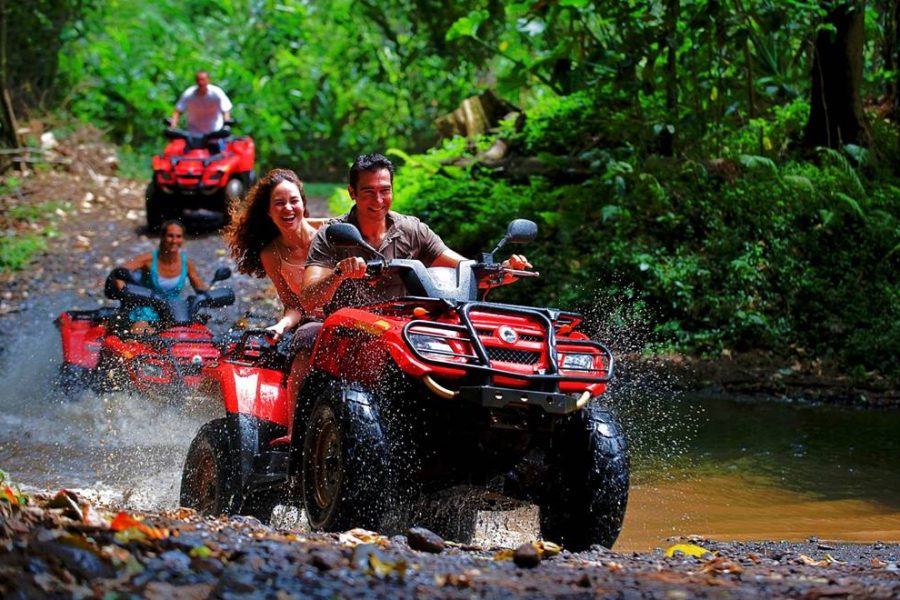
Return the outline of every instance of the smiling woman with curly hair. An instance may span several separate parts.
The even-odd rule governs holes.
[[[234,209],[230,225],[226,228],[224,235],[240,272],[258,277],[267,276],[273,283],[284,308],[284,315],[276,324],[268,328],[279,337],[306,317],[298,302],[298,296],[302,289],[304,266],[311,241],[317,230],[330,219],[310,218],[302,181],[289,169],[275,168],[265,175],[250,190],[245,201]]]

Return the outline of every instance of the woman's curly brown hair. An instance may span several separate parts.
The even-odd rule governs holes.
[[[280,232],[268,215],[271,194],[278,185],[286,181],[294,183],[298,188],[304,204],[304,218],[309,216],[306,196],[303,183],[293,171],[288,169],[277,168],[271,170],[250,189],[244,202],[235,204],[231,210],[231,220],[223,235],[230,248],[232,256],[235,260],[239,272],[261,278],[266,276],[260,257],[261,249],[272,240],[279,236]]]

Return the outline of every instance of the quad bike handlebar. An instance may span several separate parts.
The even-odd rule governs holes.
[[[509,225],[506,234],[491,252],[483,254],[480,261],[464,260],[457,265],[453,282],[447,276],[446,269],[441,267],[428,269],[419,260],[399,259],[389,260],[364,240],[358,229],[350,223],[336,223],[326,227],[325,236],[329,242],[338,248],[362,250],[379,258],[367,261],[366,279],[374,279],[390,269],[399,272],[410,295],[444,299],[452,301],[477,300],[478,289],[489,289],[513,282],[520,277],[537,277],[540,273],[508,268],[494,262],[494,254],[507,243],[523,243],[533,240],[537,234],[537,224],[525,219],[515,219]]]
[[[199,312],[204,308],[217,308],[232,305],[235,301],[235,294],[231,288],[211,288],[183,299],[170,300],[160,293],[142,284],[131,271],[123,267],[119,267],[112,270],[105,282],[104,290],[107,297],[121,302],[122,306],[129,309],[140,306],[149,306],[156,310],[163,321],[176,324],[183,324],[203,320]],[[231,271],[226,267],[219,267],[211,281],[211,286],[217,282],[227,279],[231,276]],[[125,283],[121,288],[117,285],[118,280]]]

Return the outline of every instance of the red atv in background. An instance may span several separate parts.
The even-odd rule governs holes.
[[[237,121],[228,121],[223,129],[203,135],[197,135],[181,129],[169,128],[166,120],[165,137],[170,140],[161,155],[155,155],[152,160],[153,178],[146,190],[146,215],[148,229],[157,230],[166,219],[183,218],[193,211],[204,210],[219,214],[223,222],[228,219],[228,210],[231,203],[242,199],[255,180],[255,145],[250,136],[233,137],[230,129]]]
[[[453,267],[426,268],[417,260],[384,260],[350,224],[332,224],[325,232],[333,244],[370,253],[369,277],[401,276],[410,296],[364,306],[330,307],[296,401],[288,396],[285,383],[290,362],[281,345],[269,346],[261,330],[246,332],[222,359],[205,367],[203,387],[216,393],[224,404],[225,416],[203,425],[191,444],[183,470],[180,503],[206,514],[254,514],[266,519],[276,504],[301,504],[313,529],[331,531],[362,527],[379,530],[402,530],[412,517],[418,497],[461,485],[479,487],[538,504],[543,537],[579,551],[598,543],[611,548],[621,529],[628,497],[629,465],[624,434],[612,410],[601,399],[613,371],[613,357],[606,347],[576,330],[582,317],[569,311],[478,301],[479,292],[532,273],[504,270],[492,257],[507,241],[522,242],[535,238],[536,224],[516,219],[495,251]]]
[[[215,288],[183,299],[171,300],[135,281],[131,272],[123,268],[116,268],[107,279],[105,289],[106,297],[120,301],[120,306],[88,310],[72,310],[61,313],[55,321],[61,337],[63,358],[57,384],[68,399],[76,399],[88,386],[101,393],[119,389],[167,398],[181,397],[199,383],[202,366],[219,358],[221,352],[218,340],[206,325],[209,315],[202,309],[226,306],[235,303],[234,291],[229,288]],[[129,312],[137,306],[151,306],[160,314],[153,333],[132,333]],[[211,285],[231,277],[230,269],[222,267],[215,272]],[[119,290],[115,280],[126,281],[123,289]]]

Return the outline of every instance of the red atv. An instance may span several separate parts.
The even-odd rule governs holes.
[[[107,279],[105,289],[106,296],[120,301],[120,307],[105,307],[94,310],[72,310],[61,313],[55,321],[61,336],[63,356],[57,384],[68,399],[76,399],[84,389],[90,387],[100,392],[122,389],[163,397],[177,397],[198,385],[203,365],[219,358],[221,351],[219,342],[206,325],[209,315],[202,309],[226,306],[235,303],[234,291],[229,288],[215,288],[183,299],[171,300],[135,281],[131,272],[123,268],[116,268]],[[160,316],[155,333],[131,333],[129,311],[138,306],[152,306]],[[215,273],[212,284],[231,277],[230,269],[221,266]],[[121,290],[115,284],[116,279],[127,282]]]
[[[255,180],[255,145],[250,136],[232,137],[230,128],[237,121],[228,121],[223,129],[202,136],[180,129],[168,128],[168,121],[164,136],[170,140],[161,155],[155,155],[152,160],[153,178],[146,191],[146,213],[148,229],[157,230],[166,219],[186,217],[186,211],[197,211],[202,209],[221,215],[223,220],[227,220],[229,204],[243,198],[246,192]]]
[[[613,372],[613,357],[606,347],[575,330],[582,317],[566,311],[478,301],[479,290],[503,284],[505,275],[527,276],[535,273],[505,271],[492,257],[506,243],[533,240],[538,228],[530,221],[516,219],[495,251],[451,268],[426,268],[417,260],[384,260],[350,224],[332,224],[325,233],[337,246],[357,248],[380,258],[368,262],[370,277],[400,276],[410,296],[376,304],[338,308],[328,314],[313,350],[311,365],[295,403],[287,394],[285,384],[289,362],[280,346],[268,346],[260,330],[247,332],[223,359],[204,368],[207,386],[221,395],[226,415],[203,426],[191,444],[183,471],[180,502],[207,514],[254,514],[266,519],[275,504],[302,504],[313,529],[331,531],[360,526],[378,530],[401,529],[418,496],[461,485],[476,485],[540,505],[542,536],[578,551],[599,543],[610,548],[621,530],[628,495],[629,465],[624,434],[612,410],[600,399]]]

